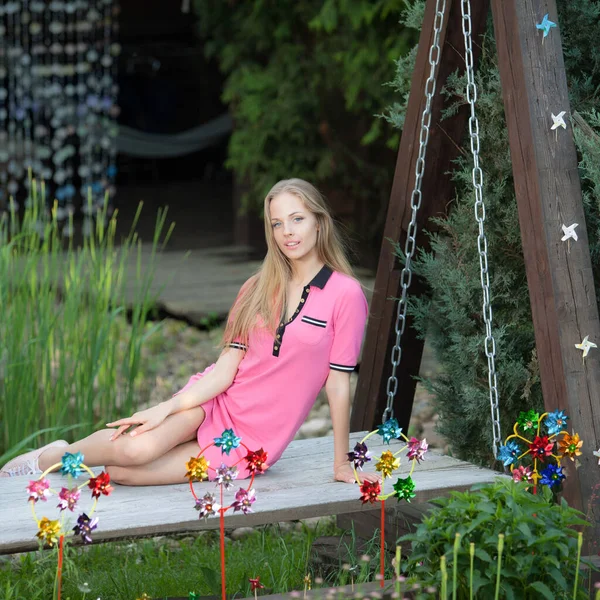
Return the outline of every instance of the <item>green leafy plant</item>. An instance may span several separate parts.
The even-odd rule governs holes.
[[[202,317],[199,321],[200,326],[206,330],[210,331],[219,327],[222,321],[222,319],[217,312],[211,310],[206,316]]]
[[[579,571],[581,550],[581,537],[575,528],[587,526],[582,513],[568,506],[564,499],[558,504],[553,504],[551,494],[534,495],[527,491],[527,485],[504,478],[495,483],[474,488],[466,492],[452,492],[449,496],[432,501],[436,505],[411,534],[400,539],[411,542],[411,551],[404,565],[407,573],[418,578],[423,585],[442,586],[440,562],[443,557],[456,583],[457,598],[470,598],[471,581],[473,593],[482,598],[501,598],[520,600],[547,598],[588,598],[584,587],[585,579]]]
[[[259,209],[265,194],[276,180],[293,176],[308,179],[324,190],[340,219],[354,210],[355,221],[345,221],[366,238],[380,235],[394,170],[399,133],[376,115],[395,99],[393,90],[384,83],[393,77],[394,63],[416,39],[414,31],[398,24],[405,0],[374,0],[370,2],[350,2],[346,0],[282,0],[275,3],[262,0],[247,1],[195,0],[194,5],[206,55],[217,61],[225,79],[223,98],[235,123],[229,146],[227,165],[246,186],[245,202],[247,207]]]

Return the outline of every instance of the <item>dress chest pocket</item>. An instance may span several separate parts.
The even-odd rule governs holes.
[[[296,331],[299,340],[304,343],[313,345],[318,343],[327,335],[327,321],[309,316],[305,315],[298,324]]]

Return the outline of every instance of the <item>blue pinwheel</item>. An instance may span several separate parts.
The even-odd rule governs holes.
[[[232,429],[227,429],[222,433],[221,437],[214,438],[214,442],[216,446],[221,448],[222,453],[229,455],[230,451],[239,447],[241,441],[240,437],[236,436]]]
[[[377,433],[382,436],[384,442],[388,444],[390,443],[391,439],[395,439],[399,438],[402,434],[402,430],[399,426],[397,419],[393,418],[387,421],[383,424],[379,425],[378,428]]]
[[[536,24],[536,28],[543,31],[543,38],[546,38],[549,34],[551,29],[557,27],[557,24],[549,20],[549,16],[547,13],[543,18],[541,23]]]

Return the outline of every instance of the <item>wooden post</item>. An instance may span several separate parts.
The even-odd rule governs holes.
[[[581,351],[574,347],[586,336],[600,346],[600,326],[585,222],[576,151],[571,125],[568,92],[559,28],[553,28],[545,39],[536,26],[547,12],[553,22],[558,23],[555,0],[493,0],[492,5],[518,209],[544,401],[546,410],[565,409],[570,418],[569,429],[579,433],[584,443],[578,471],[571,469],[566,484],[566,494],[571,503],[585,511],[594,526],[588,539],[600,539],[600,508],[592,496],[600,492],[600,470],[592,453],[600,442],[600,350],[592,349],[584,362]],[[578,241],[561,241],[563,224],[568,226],[577,222]],[[565,121],[568,128],[552,131],[551,113],[557,114],[566,110]]]
[[[264,223],[257,210],[250,208],[243,208],[242,201],[242,196],[248,189],[248,183],[234,175],[232,195],[233,213],[233,243],[237,246],[245,246],[248,250],[248,256],[251,257],[257,256],[262,257],[266,251],[266,243],[264,233]]]
[[[421,117],[425,102],[425,85],[430,72],[429,51],[432,44],[435,14],[435,0],[428,0],[420,37],[404,129],[402,134],[382,244],[351,422],[351,431],[370,430],[380,421],[387,401],[386,386],[391,370],[390,356],[395,340],[394,326],[396,319],[397,302],[389,299],[401,296],[399,281],[402,266],[393,254],[393,249],[387,238],[399,241],[403,250],[411,214],[410,201],[415,178],[415,165],[418,154]],[[464,69],[464,46],[459,1],[446,0],[445,26],[440,37],[441,56],[438,71],[436,93],[432,103],[432,120],[422,187],[423,200],[418,219],[417,247],[428,247],[427,239],[423,234],[423,227],[433,215],[444,215],[447,204],[451,201],[454,187],[448,174],[453,161],[458,155],[468,116],[467,106],[452,117],[441,121],[444,98],[440,93],[449,75],[459,69]],[[402,360],[397,370],[398,390],[394,405],[394,413],[405,432],[408,428],[416,384],[414,377],[418,376],[424,341],[417,339],[409,317],[402,339]],[[479,37],[484,33],[489,4],[487,0],[473,3],[472,15],[473,53],[476,62],[480,53]],[[425,292],[424,284],[414,277],[408,294],[417,296]]]

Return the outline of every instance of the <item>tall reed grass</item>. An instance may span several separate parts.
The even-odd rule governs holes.
[[[135,230],[142,207],[140,203],[130,232],[120,245],[115,244],[117,210],[109,219],[107,198],[96,216],[92,234],[76,249],[71,237],[67,244],[61,236],[55,209],[47,211],[44,185],[30,179],[31,202],[20,219],[11,200],[9,212],[0,216],[0,461],[5,461],[26,447],[38,446],[60,435],[72,438],[86,435],[108,420],[136,411],[134,384],[140,373],[141,346],[161,324],[150,326],[147,322],[161,290],[150,292],[160,245],[163,249],[172,232],[172,224],[161,242],[167,210],[158,213],[148,264],[142,269],[142,242]]]

